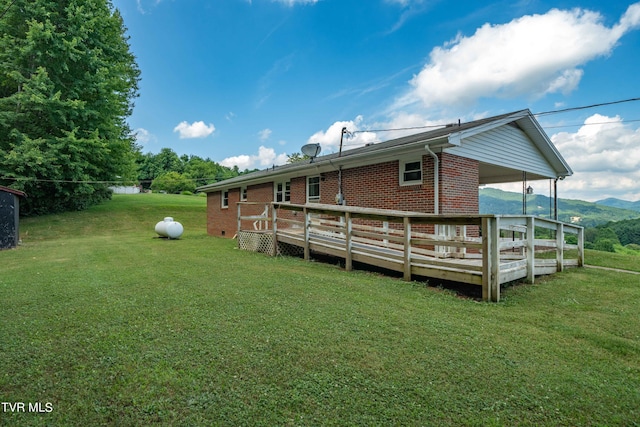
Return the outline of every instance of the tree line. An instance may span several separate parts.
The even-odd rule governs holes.
[[[640,218],[636,219],[612,222],[594,227],[585,229],[585,248],[616,253],[616,249],[623,247],[630,250],[636,251],[640,251]]]
[[[135,141],[126,120],[133,108],[133,99],[138,96],[139,68],[131,51],[122,17],[109,0],[13,0],[2,4],[0,19],[0,184],[24,191],[29,195],[22,205],[27,213],[37,214],[83,209],[111,196],[106,183],[115,179],[136,180]]]
[[[163,148],[158,154],[148,153],[143,154],[138,152],[136,162],[138,173],[137,177],[138,181],[143,188],[170,193],[194,192],[197,187],[228,179],[251,171],[247,169],[240,171],[237,165],[231,168],[220,165],[208,158],[204,159],[194,155],[185,155],[179,156],[169,148]]]
[[[122,16],[109,0],[12,0],[0,6],[0,184],[25,192],[29,196],[21,205],[21,214],[32,215],[84,209],[111,197],[109,186],[117,183],[140,184],[144,187],[171,192],[192,191],[198,186],[236,176],[242,172],[236,168],[227,168],[212,161],[195,156],[179,156],[170,149],[164,149],[158,154],[142,154],[127,122],[137,96],[141,72],[131,51]]]

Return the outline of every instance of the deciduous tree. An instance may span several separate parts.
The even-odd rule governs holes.
[[[131,112],[137,92],[140,72],[129,46],[122,18],[109,0],[17,0],[10,2],[0,2],[0,10],[7,12],[0,18],[0,184],[26,191],[29,197],[22,205],[28,213],[41,213],[84,208],[109,196],[107,181],[136,178],[134,141],[126,121]]]

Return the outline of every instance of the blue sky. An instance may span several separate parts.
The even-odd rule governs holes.
[[[621,1],[575,1],[511,0],[505,1],[359,0],[112,0],[123,16],[142,75],[139,98],[129,122],[145,152],[157,152],[167,146],[179,154],[198,155],[231,167],[264,168],[279,164],[306,143],[319,142],[325,153],[337,150],[342,126],[359,133],[345,143],[350,147],[400,136],[402,131],[376,131],[470,120],[527,108],[535,113],[640,97],[639,59],[640,45],[640,3]],[[595,201],[609,196],[640,201],[640,120],[640,102],[636,101],[539,117],[540,122],[576,174],[559,184],[560,197]],[[548,194],[548,183],[537,184],[541,194]],[[521,183],[505,188],[520,191]]]

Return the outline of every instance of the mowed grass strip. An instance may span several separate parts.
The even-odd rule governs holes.
[[[640,256],[636,253],[633,255],[629,255],[592,250],[585,250],[585,259],[587,264],[596,266],[640,272]]]
[[[0,413],[0,425],[637,425],[640,417],[640,287],[638,276],[591,269],[574,270],[504,290],[501,304],[483,303],[417,282],[412,283],[365,272],[346,272],[335,266],[285,257],[277,258],[236,250],[234,241],[206,236],[205,198],[163,195],[115,196],[112,201],[83,212],[22,220],[23,245],[15,250],[0,252],[0,325],[0,399],[4,402],[52,402],[51,413]],[[152,227],[165,216],[172,216],[186,227],[182,239],[172,241],[156,238]]]

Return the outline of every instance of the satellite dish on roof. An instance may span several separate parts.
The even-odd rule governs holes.
[[[303,146],[302,146],[301,150],[303,154],[311,158],[311,162],[313,162],[314,158],[318,156],[321,151],[321,147],[320,144],[316,143],[311,143],[313,144],[307,144]]]

